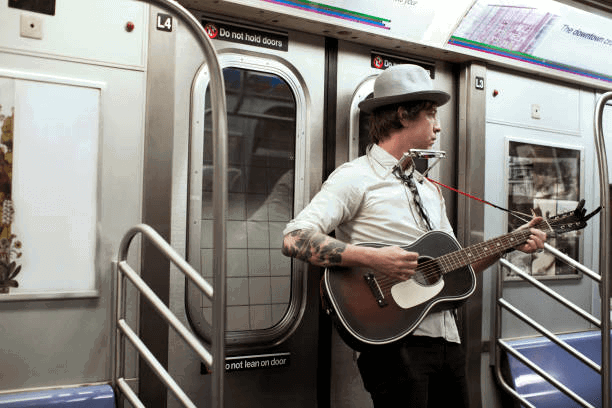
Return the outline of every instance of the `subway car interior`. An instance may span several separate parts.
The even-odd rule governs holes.
[[[373,97],[375,80],[390,67],[409,63],[424,68],[435,88],[451,96],[437,111],[441,131],[431,150],[405,152],[441,193],[458,246],[442,256],[465,256],[509,237],[534,214],[545,219],[547,239],[543,249],[533,253],[509,252],[469,282],[468,295],[453,307],[465,357],[470,408],[549,407],[611,407],[610,346],[610,176],[607,146],[612,141],[612,3],[607,0],[94,0],[7,0],[0,2],[0,195],[2,222],[0,237],[0,407],[42,407],[369,408],[374,406],[356,365],[361,351],[344,334],[357,338],[336,305],[321,296],[326,269],[282,254],[284,229],[311,200],[337,167],[365,155],[370,144],[369,115],[359,104]],[[364,274],[365,296],[352,294],[359,305],[389,302],[401,308]]]

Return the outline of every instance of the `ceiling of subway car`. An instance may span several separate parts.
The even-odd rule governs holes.
[[[338,2],[334,0],[322,0],[317,3],[299,0],[180,0],[181,4],[188,8],[227,18],[235,17],[265,26],[272,29],[276,27],[281,30],[292,29],[393,50],[423,54],[433,53],[433,56],[449,60],[463,60],[460,55],[445,47],[449,38],[473,8],[484,2],[476,0],[430,0],[426,1],[400,0],[380,0],[376,2],[365,0],[354,0],[350,2]],[[537,9],[546,9],[555,4],[570,6],[588,13],[610,18],[612,14],[612,0],[523,0],[524,5]],[[495,1],[495,4],[517,3],[518,0]]]
[[[612,69],[600,59],[612,48],[612,0],[454,0],[434,0],[422,1],[406,0],[352,1],[322,0],[316,3],[304,0],[182,0],[182,4],[193,10],[198,10],[212,18],[227,19],[237,18],[243,23],[249,22],[266,28],[283,32],[293,30],[331,37],[370,46],[376,50],[458,63],[480,60],[491,64],[535,72],[542,75],[580,83],[598,81],[602,88],[609,88],[612,83]]]

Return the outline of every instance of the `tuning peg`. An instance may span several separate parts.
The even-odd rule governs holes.
[[[586,210],[584,210],[585,200],[583,199],[581,199],[578,205],[574,211],[575,214],[581,216],[582,216],[585,214]]]

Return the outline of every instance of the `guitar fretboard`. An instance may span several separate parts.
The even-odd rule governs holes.
[[[525,243],[528,239],[531,233],[528,229],[524,229],[515,231],[487,241],[441,256],[436,259],[441,269],[442,273],[447,273],[494,255],[503,253],[509,249]]]

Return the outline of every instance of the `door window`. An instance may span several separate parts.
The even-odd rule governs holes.
[[[280,238],[285,225],[293,216],[295,125],[296,110],[295,101],[286,82],[275,75],[235,68],[225,68],[224,73],[228,119],[228,184],[227,261],[227,330],[242,330],[265,329],[276,325],[285,314],[290,300],[291,260],[281,254]],[[201,244],[202,274],[212,282],[212,214],[212,134],[210,128],[205,128],[202,191],[202,226],[204,239]],[[204,315],[210,314],[210,300],[203,304]],[[206,109],[205,123],[211,123],[211,109]],[[206,107],[210,106],[209,92],[207,92]]]
[[[299,317],[303,276],[300,268],[294,268],[292,260],[281,253],[283,230],[294,214],[296,169],[296,150],[299,128],[303,127],[303,97],[289,75],[283,75],[282,70],[265,71],[253,68],[246,66],[227,67],[223,69],[227,106],[228,130],[228,208],[226,229],[227,239],[227,323],[228,345],[271,341],[289,330]],[[199,232],[189,234],[198,242],[196,249],[190,242],[190,258],[200,256],[191,265],[198,265],[204,278],[214,285],[213,256],[213,215],[212,202],[213,170],[212,121],[209,90],[206,85],[204,108],[204,126],[199,138],[195,134],[192,140],[200,144],[201,184],[201,208],[192,210],[200,211]],[[193,327],[206,338],[210,337],[212,318],[212,302],[188,283],[189,313]]]

